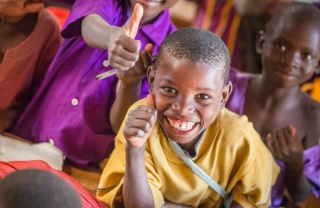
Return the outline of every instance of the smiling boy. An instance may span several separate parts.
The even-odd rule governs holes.
[[[257,52],[261,54],[263,67],[262,74],[257,75],[240,73],[231,78],[234,85],[234,90],[225,106],[232,111],[247,116],[261,136],[266,139],[266,144],[281,167],[281,171],[272,192],[272,207],[282,206],[287,208],[287,201],[284,194],[286,190],[294,202],[302,202],[309,198],[311,193],[319,198],[320,192],[320,150],[318,146],[320,135],[319,123],[320,117],[320,104],[301,91],[300,86],[312,77],[314,73],[320,73],[320,10],[311,4],[300,2],[292,2],[276,10],[266,26],[265,31],[261,31],[257,40]]]
[[[230,207],[269,207],[271,187],[275,180],[278,173],[278,168],[271,154],[262,142],[258,134],[245,116],[241,117],[225,109],[224,106],[232,90],[232,85],[228,81],[230,62],[228,50],[220,38],[208,31],[195,28],[183,28],[167,37],[161,45],[155,64],[148,69],[148,79],[150,86],[150,94],[147,99],[140,100],[130,108],[129,112],[116,138],[114,150],[105,168],[101,178],[97,194],[98,198],[109,206],[125,205],[125,207],[159,207],[169,205],[175,207],[219,207],[230,197],[232,202]],[[195,167],[199,168],[218,184],[218,188],[212,188],[193,171]]]

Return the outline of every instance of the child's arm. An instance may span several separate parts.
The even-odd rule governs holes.
[[[304,174],[303,151],[303,145],[299,138],[297,138],[296,134],[296,130],[293,126],[280,129],[273,137],[271,134],[268,134],[266,143],[275,158],[284,162],[286,166],[285,180],[288,191],[295,201],[304,201],[310,196],[311,192],[311,185],[307,179]]]
[[[124,178],[123,186],[122,190],[125,207],[154,207],[153,196],[148,181],[145,162],[145,145],[148,138],[151,133],[157,118],[157,112],[153,105],[153,98],[149,94],[147,100],[151,100],[148,105],[144,106],[139,106],[132,110],[128,115],[123,132],[125,138],[127,142],[126,147],[126,160]]]
[[[125,116],[128,108],[135,102],[139,99],[140,94],[141,82],[148,68],[151,64],[152,44],[147,44],[144,51],[140,52],[138,59],[134,64],[134,66],[130,67],[129,70],[117,70],[117,76],[119,79],[117,86],[117,94],[114,102],[111,108],[109,118],[112,130],[117,133]],[[128,38],[133,40],[135,38],[143,12],[143,8],[140,4],[136,4],[132,16],[125,26],[118,31],[125,33],[120,36],[124,35]],[[125,49],[126,45],[120,46],[122,45],[115,42],[114,46],[110,46],[118,48],[119,49],[109,50],[109,64],[114,64],[114,60],[120,59],[117,56],[120,50],[119,56],[121,54],[121,50]],[[115,51],[115,56],[111,54]],[[112,43],[112,38],[110,39],[111,43]]]
[[[132,104],[138,100],[140,96],[141,82],[147,71],[148,67],[152,64],[151,60],[152,48],[152,44],[147,44],[144,51],[140,52],[140,58],[136,63],[134,67],[130,68],[130,70],[122,71],[118,71],[117,75],[119,79],[117,87],[117,92],[115,100],[111,108],[109,117],[112,130],[116,133],[119,129],[123,120],[125,117],[127,110]]]
[[[141,47],[141,44],[139,40],[133,40],[137,32],[140,20],[143,14],[143,8],[139,3],[135,7],[135,11],[136,11],[123,27],[119,27],[113,26],[106,22],[103,18],[96,14],[91,14],[85,17],[82,22],[81,29],[81,33],[84,40],[90,47],[96,48],[100,48],[108,50],[108,65],[109,65],[119,70],[127,70],[135,65],[136,62],[139,58],[139,51]]]

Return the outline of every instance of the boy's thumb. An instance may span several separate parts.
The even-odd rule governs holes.
[[[154,95],[149,93],[147,96],[147,105],[149,105],[155,107]]]
[[[128,21],[124,27],[125,27],[125,31],[127,35],[133,39],[134,39],[137,33],[141,18],[142,18],[144,10],[143,9],[142,5],[138,3],[136,3],[131,17]]]

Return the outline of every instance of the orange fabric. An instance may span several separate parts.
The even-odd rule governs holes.
[[[231,1],[227,1],[227,3],[223,6],[221,14],[220,23],[216,29],[215,33],[219,36],[222,37],[222,36],[226,29],[227,25],[229,21],[229,16],[230,12],[233,7],[233,2]]]
[[[227,46],[229,50],[230,54],[233,54],[235,48],[237,37],[238,29],[240,25],[241,20],[241,16],[239,14],[235,14],[234,18],[231,25],[230,31],[227,42]]]
[[[302,85],[301,88],[302,91],[310,94],[311,97],[319,102],[320,102],[320,77],[318,77],[314,79],[313,82],[308,82]]]
[[[207,3],[205,15],[202,25],[202,28],[208,30],[210,26],[212,14],[214,13],[215,7],[215,1],[207,1]]]

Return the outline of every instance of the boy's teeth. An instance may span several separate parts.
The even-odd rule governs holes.
[[[182,131],[187,131],[191,129],[193,128],[191,127],[193,127],[195,123],[194,122],[190,122],[178,120],[168,118],[168,120],[171,126],[176,129]]]

